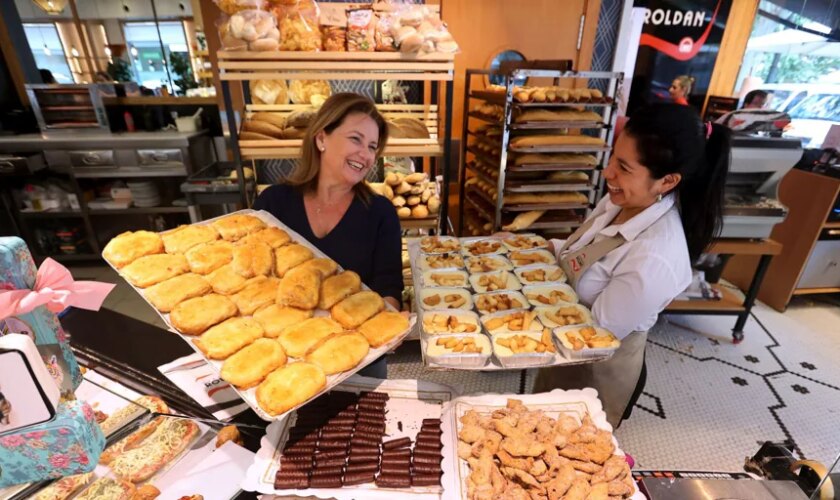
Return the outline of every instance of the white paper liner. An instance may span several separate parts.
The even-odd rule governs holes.
[[[521,395],[517,394],[489,394],[460,397],[443,405],[442,430],[442,437],[444,449],[442,465],[444,472],[442,482],[446,498],[467,498],[467,478],[470,472],[468,463],[457,456],[457,431],[460,425],[458,419],[468,411],[472,409],[482,414],[488,414],[497,409],[505,407],[508,399],[518,399],[531,410],[540,409],[553,418],[560,413],[569,413],[575,415],[579,420],[588,412],[597,428],[612,431],[612,426],[608,423],[596,390],[591,388],[580,390],[564,390],[556,389],[547,393]],[[645,500],[645,496],[639,491],[634,482],[632,500]],[[624,455],[613,435],[613,441],[616,445],[615,454]]]
[[[296,415],[291,413],[269,425],[253,464],[240,485],[243,490],[266,494],[308,496],[341,500],[367,499],[376,500],[393,500],[396,496],[424,500],[447,498],[440,487],[378,488],[373,484],[368,484],[331,489],[279,490],[274,488],[275,475],[278,470],[282,447]],[[407,436],[414,440],[424,418],[443,418],[442,413],[443,404],[450,402],[457,394],[455,388],[421,380],[383,380],[355,375],[334,389],[354,392],[367,391],[387,392],[390,396],[386,409],[386,440]],[[442,482],[446,482],[453,469],[444,469]],[[456,453],[443,447],[444,458],[447,453]],[[397,428],[397,421],[403,422],[402,431]]]
[[[328,376],[324,389],[305,402],[290,409],[285,413],[273,416],[264,411],[259,405],[256,398],[256,387],[244,391],[231,386],[248,405],[264,420],[268,421],[279,420],[286,414],[324,393],[398,346],[412,329],[411,323],[408,329],[395,337],[389,342],[377,348],[371,348],[368,354],[358,365],[347,371]],[[246,209],[196,223],[196,225],[205,225],[217,220],[234,215],[251,215],[260,219],[267,225],[280,228],[287,232],[293,241],[310,249],[316,257],[330,258],[300,235],[285,225],[267,211]],[[219,375],[223,361],[208,359],[191,340],[199,337],[183,335],[174,328],[169,320],[169,314],[161,313],[149,302],[150,307],[155,310],[169,327],[170,331],[180,336],[190,347],[207,360],[207,362]],[[148,302],[142,290],[128,283],[142,298]],[[327,316],[329,312],[320,310],[316,310],[315,316]],[[386,310],[395,310],[391,305],[385,303]],[[368,286],[363,284],[362,289],[369,290]],[[109,263],[113,269],[119,273],[117,269]],[[344,270],[339,265],[339,272]]]

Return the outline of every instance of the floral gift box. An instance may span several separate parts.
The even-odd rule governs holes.
[[[80,401],[67,401],[59,404],[54,418],[46,422],[0,435],[0,488],[17,484],[39,481],[89,472],[94,469],[105,446],[105,438],[95,419],[93,410],[87,403]]]

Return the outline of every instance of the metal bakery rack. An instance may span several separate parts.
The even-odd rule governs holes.
[[[424,228],[436,229],[445,235],[448,228],[447,205],[449,185],[449,164],[451,145],[452,98],[454,73],[454,54],[433,53],[420,55],[395,52],[273,52],[221,51],[217,54],[223,96],[226,109],[232,110],[231,83],[241,85],[245,103],[243,118],[259,111],[273,111],[288,112],[307,107],[298,105],[258,105],[251,102],[248,86],[241,83],[253,80],[395,80],[428,82],[427,102],[416,105],[377,105],[386,118],[409,117],[420,119],[426,126],[432,136],[427,139],[389,139],[384,151],[385,156],[408,156],[429,158],[430,179],[435,180],[438,172],[442,175],[440,211],[437,215],[425,218],[400,219],[404,229]],[[249,197],[241,170],[242,161],[269,159],[290,159],[299,157],[301,140],[240,140],[234,113],[227,113],[232,148],[239,175],[239,185],[243,204],[248,205]],[[445,103],[442,113],[437,103],[440,82],[444,84]]]
[[[458,234],[465,236],[487,234],[498,231],[518,214],[526,211],[545,210],[545,214],[523,230],[546,235],[569,232],[580,225],[600,198],[603,186],[601,172],[609,160],[617,113],[616,98],[623,81],[623,73],[568,71],[570,61],[534,61],[521,63],[506,63],[498,70],[467,69],[465,81],[463,127],[465,137],[461,143],[459,174],[460,196]],[[572,87],[597,86],[605,90],[602,98],[596,101],[570,102],[519,102],[514,99],[515,82],[532,78],[553,81],[553,86]],[[537,133],[567,133],[571,130],[601,138],[605,145],[547,145],[516,148],[510,145],[512,138]],[[513,118],[517,112],[534,109],[559,110],[584,109],[600,114],[600,119],[565,121],[535,121],[516,123]],[[570,162],[515,164],[516,154],[537,154],[566,153],[585,153],[596,156],[597,162],[592,164]],[[549,202],[513,203],[508,198],[513,193],[543,193],[578,192],[586,196],[587,202],[555,203]],[[578,171],[586,173],[587,180],[567,181],[550,180],[551,172]],[[504,92],[488,90],[485,86],[491,75],[504,79]],[[504,112],[491,115],[483,114],[477,109],[483,104],[493,104],[502,108]],[[499,127],[493,140],[489,140],[480,128]],[[464,232],[466,222],[478,220],[480,227],[472,226],[472,234]],[[592,81],[605,81],[605,85],[593,85]]]

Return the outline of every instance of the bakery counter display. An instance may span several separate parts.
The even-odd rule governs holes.
[[[521,78],[552,78],[567,83],[562,86],[486,86],[483,82],[486,71],[468,70],[464,96],[466,112],[463,125],[468,140],[463,141],[459,184],[463,200],[460,235],[491,234],[496,231],[537,231],[544,235],[567,233],[580,225],[598,198],[602,180],[600,171],[608,163],[616,110],[614,96],[623,77],[620,73],[560,71],[534,63],[523,69],[513,69],[507,74],[498,73],[512,81]]]
[[[443,455],[454,451],[443,446],[441,439],[442,405],[455,397],[455,391],[447,386],[416,380],[381,380],[355,376],[310,403],[268,426],[261,448],[242,485],[245,490],[266,494],[312,496],[320,498],[352,499],[356,498],[387,499],[397,495],[420,499],[435,499],[446,498],[441,487],[441,477],[444,473],[441,464]]]
[[[235,496],[241,477],[234,469],[216,470],[217,478],[215,485],[189,483],[197,463],[203,462],[215,454],[215,459],[240,455],[239,464],[249,463],[254,455],[241,448],[241,437],[234,426],[217,429],[171,413],[167,404],[157,396],[142,395],[93,371],[87,371],[75,397],[87,402],[94,411],[96,419],[108,440],[97,467],[90,473],[64,477],[36,489],[27,489],[25,497],[37,500],[76,499],[94,500],[176,498],[182,493],[208,494],[213,487],[218,498]],[[31,445],[37,447],[38,436],[33,436]],[[67,458],[70,454],[53,458],[57,462]],[[228,483],[234,486],[219,487],[219,483]],[[229,454],[233,446],[237,450]]]
[[[636,486],[623,452],[619,448],[594,389],[567,391],[555,390],[549,393],[526,395],[489,395],[458,398],[444,405],[442,428],[443,446],[456,448],[456,456],[444,454],[443,467],[451,473],[444,474],[444,490],[455,498],[472,499],[494,498],[503,494],[507,498],[588,499],[596,498],[644,500],[644,496]]]
[[[159,234],[146,231],[127,232],[111,240],[103,252],[104,259],[156,309],[167,324],[204,358],[262,419],[275,420],[321,394],[398,345],[409,331],[409,320],[386,304],[382,298],[363,284],[356,273],[345,270],[265,211],[246,210]]]
[[[408,240],[408,248],[413,274],[422,278],[415,281],[415,308],[420,316],[421,350],[425,364],[433,368],[492,371],[601,361],[612,355],[621,342],[608,331],[596,325],[589,310],[578,302],[578,295],[566,282],[566,276],[547,247],[547,241],[537,234],[518,234],[507,238],[464,238],[432,236]]]

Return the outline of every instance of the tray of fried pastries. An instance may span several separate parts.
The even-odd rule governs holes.
[[[346,500],[363,498],[389,500],[396,496],[414,499],[435,499],[446,498],[441,487],[441,476],[446,474],[441,466],[442,454],[455,452],[442,446],[440,425],[442,405],[457,395],[452,387],[419,380],[381,380],[355,375],[304,407],[300,408],[268,426],[255,460],[242,483],[243,490],[266,494],[308,496]]]
[[[395,310],[375,292],[369,289],[355,272],[345,270],[302,237],[265,211],[244,210],[158,234],[144,230],[124,233],[111,240],[102,253],[106,261],[156,309],[167,324],[210,363],[262,419],[273,420],[315,398],[398,345],[410,331],[409,319]]]
[[[472,500],[487,498],[516,498],[583,499],[599,498],[644,500],[644,496],[636,486],[624,453],[619,447],[595,389],[588,388],[581,390],[554,390],[548,393],[521,395],[491,394],[461,397],[444,404],[442,423],[444,481],[443,485],[448,497]]]
[[[586,329],[589,340],[573,335],[575,341],[554,334],[555,327],[594,326],[591,312],[582,304],[560,268],[545,239],[535,234],[518,234],[505,238],[489,237],[463,238],[430,236],[408,240],[407,245],[413,273],[423,278],[415,283],[414,297],[419,315],[420,344],[424,362],[428,368],[480,371],[509,370],[597,362],[611,357],[616,349],[599,349],[600,344],[621,345],[617,339],[601,327],[595,340]]]

